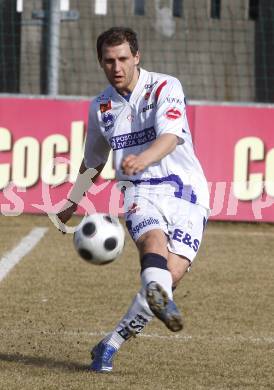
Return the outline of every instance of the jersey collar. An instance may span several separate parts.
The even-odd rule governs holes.
[[[133,103],[137,102],[136,101],[144,90],[145,84],[147,83],[148,77],[148,72],[145,70],[141,68],[140,67],[140,72],[138,80],[132,92],[129,100],[129,104]],[[117,92],[115,88],[112,87],[113,93],[114,96],[120,101],[125,102],[125,99]]]

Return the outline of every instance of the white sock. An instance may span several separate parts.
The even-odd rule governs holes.
[[[138,334],[142,332],[144,328],[153,317],[154,316],[149,307],[146,300],[145,295],[145,290],[141,289],[136,295],[133,300],[127,312],[121,320],[115,329],[105,339],[106,342],[114,347],[114,348],[119,349],[125,341],[129,339],[133,334]]]
[[[172,287],[172,276],[170,272],[170,271],[163,269],[155,267],[148,267],[150,268],[145,268],[141,275],[141,277],[143,288],[146,288],[147,284],[153,281],[154,281],[161,285],[167,293],[169,298],[171,299],[173,298]]]

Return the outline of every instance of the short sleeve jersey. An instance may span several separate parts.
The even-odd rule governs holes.
[[[117,179],[130,182],[148,191],[157,187],[157,192],[169,193],[209,208],[209,201],[208,186],[200,164],[193,150],[192,139],[186,115],[185,98],[181,83],[175,78],[171,76],[147,71],[140,68],[139,79],[128,101],[111,86],[106,89],[92,101],[90,108],[88,130],[84,157],[86,166],[94,168],[106,162],[111,148],[114,153],[114,161]],[[139,154],[150,146],[156,138],[163,134],[175,134],[178,138],[178,144],[173,151],[158,162],[151,165],[141,172],[132,176],[125,175],[121,169],[121,164],[124,157],[130,154]]]

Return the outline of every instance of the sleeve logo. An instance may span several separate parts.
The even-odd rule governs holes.
[[[179,109],[175,108],[171,108],[166,111],[165,115],[167,119],[174,120],[179,119],[182,115],[181,111]]]

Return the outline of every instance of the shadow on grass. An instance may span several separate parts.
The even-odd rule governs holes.
[[[29,356],[17,353],[15,354],[6,354],[0,353],[0,361],[10,362],[17,363],[25,365],[30,365],[38,367],[45,367],[51,369],[59,369],[69,371],[80,371],[78,372],[88,371],[89,366],[75,362],[65,361],[59,361],[52,358],[45,357]]]

